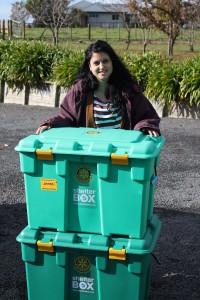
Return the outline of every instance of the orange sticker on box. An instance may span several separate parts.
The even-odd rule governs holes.
[[[56,191],[57,191],[57,180],[55,179],[42,179],[41,177],[41,190]]]

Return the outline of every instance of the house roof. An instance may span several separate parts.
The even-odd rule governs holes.
[[[105,4],[101,2],[92,3],[87,1],[83,0],[71,6],[71,7],[80,9],[84,12],[89,13],[115,13],[120,12],[118,13],[124,12],[128,13],[130,11],[122,4]]]
[[[70,7],[77,8],[78,8],[84,11],[85,8],[91,5],[92,5],[92,3],[84,0],[81,1],[75,4],[71,5],[70,6]]]

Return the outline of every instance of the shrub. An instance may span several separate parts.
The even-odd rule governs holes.
[[[163,67],[159,66],[154,67],[152,73],[151,71],[151,76],[148,77],[148,83],[146,87],[146,91],[147,96],[153,100],[158,100],[162,101],[170,110],[171,103],[174,102],[179,102],[180,98],[179,96],[180,86],[180,63],[166,59],[163,62],[162,66]]]
[[[24,84],[32,87],[38,84],[50,81],[55,81],[59,86],[68,87],[72,86],[76,77],[78,70],[84,59],[84,52],[80,51],[74,52],[70,50],[61,48],[57,46],[50,46],[41,42],[26,42],[0,41],[0,80],[6,81],[9,87],[13,88],[22,86]],[[170,108],[171,104],[175,102],[180,103],[184,100],[188,101],[190,105],[194,104],[198,106],[200,103],[200,56],[182,62],[178,61],[173,61],[152,52],[140,56],[128,54],[125,54],[121,59],[129,70],[132,75],[136,77],[141,88],[149,99],[161,101]]]
[[[8,86],[12,88],[17,86],[18,87],[23,84],[26,84],[32,87],[42,82],[47,81],[51,78],[52,74],[52,66],[55,54],[55,48],[46,45],[39,42],[27,43],[29,42],[7,42],[6,50],[1,56],[0,68],[2,72],[2,78],[7,82]]]
[[[158,66],[160,67],[162,64],[162,59],[160,55],[152,52],[150,52],[139,56],[135,55],[126,55],[123,59],[123,61],[128,69],[130,71],[131,75],[136,77],[139,85],[142,90],[145,91],[149,78],[151,75],[152,71]]]
[[[69,87],[73,85],[75,79],[80,66],[82,63],[84,59],[84,52],[82,51],[74,52],[70,51],[72,52],[70,53],[64,57],[61,61],[56,64],[53,70],[55,80],[58,85],[65,87]]]
[[[182,79],[180,83],[180,95],[181,99],[188,99],[191,106],[194,105],[200,106],[200,56],[198,56],[198,57],[188,60],[183,63],[182,72]]]

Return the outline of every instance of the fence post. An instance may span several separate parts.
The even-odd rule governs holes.
[[[90,42],[91,38],[91,27],[89,23],[88,25],[88,39]]]
[[[2,80],[0,82],[0,103],[3,103],[4,101],[5,86],[5,82],[6,81]]]
[[[2,23],[2,39],[5,40],[5,20],[3,20]]]
[[[24,96],[24,105],[28,105],[29,103],[30,88],[30,85],[29,84],[25,84],[24,89],[25,89]]]
[[[6,33],[8,37],[9,29],[9,20],[6,20],[5,23],[5,35]]]
[[[70,27],[70,38],[71,42],[73,38],[72,31],[72,27]]]
[[[120,24],[118,22],[118,39],[120,42]]]
[[[137,26],[135,22],[135,40],[137,40]]]
[[[60,98],[61,88],[59,85],[56,85],[55,98],[54,108],[55,107],[59,107],[59,102]]]
[[[106,23],[105,30],[105,35],[106,43],[108,39],[107,34],[107,30],[109,25],[107,24],[109,23]]]
[[[9,20],[8,23],[8,37],[11,38],[12,36],[12,20]]]
[[[22,39],[25,39],[25,21],[23,19],[22,24]]]

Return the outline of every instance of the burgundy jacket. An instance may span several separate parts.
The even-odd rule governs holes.
[[[149,101],[139,89],[137,85],[134,84],[133,89],[122,93],[123,94],[126,110],[125,108],[124,116],[123,129],[130,130],[141,130],[147,128],[155,130],[160,134],[159,126],[160,120],[155,110],[152,105]],[[42,121],[40,125],[48,124],[53,127],[92,127],[87,125],[88,123],[86,119],[87,117],[86,111],[87,107],[87,94],[84,90],[82,86],[82,80],[79,80],[74,86],[66,95],[61,104],[60,113]]]

